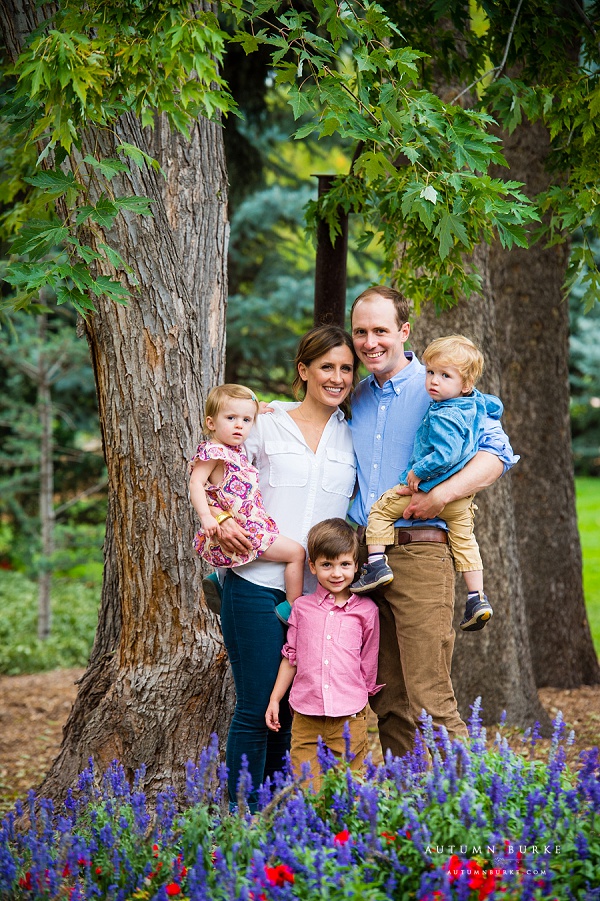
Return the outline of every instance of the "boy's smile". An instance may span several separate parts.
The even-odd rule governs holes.
[[[315,562],[309,560],[309,566],[311,571],[317,578],[322,587],[336,596],[340,600],[347,600],[350,596],[349,586],[353,581],[358,567],[352,553],[346,553],[331,559],[319,555]]]

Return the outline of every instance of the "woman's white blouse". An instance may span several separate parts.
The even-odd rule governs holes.
[[[299,542],[305,547],[308,531],[314,524],[333,517],[345,519],[356,478],[356,469],[350,430],[341,411],[337,409],[333,412],[324,430],[316,454],[309,448],[300,430],[287,411],[299,407],[298,403],[276,401],[270,404],[274,412],[260,415],[245,444],[248,459],[259,471],[259,485],[267,512],[277,523],[280,533]],[[269,562],[259,557],[256,561],[234,568],[237,574],[257,584],[274,588],[284,589],[284,564]],[[306,563],[304,589],[307,593],[315,589],[316,582]]]

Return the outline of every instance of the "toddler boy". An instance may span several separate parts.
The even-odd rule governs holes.
[[[282,651],[283,657],[266,714],[266,723],[270,730],[279,731],[279,706],[291,684],[290,705],[294,712],[292,724],[291,758],[294,771],[300,775],[303,763],[310,763],[313,789],[318,790],[321,781],[317,755],[318,735],[333,754],[341,757],[345,751],[344,726],[348,721],[350,732],[351,770],[360,770],[368,748],[366,723],[368,698],[384,686],[376,684],[379,637],[378,608],[370,598],[357,596],[349,589],[358,569],[359,542],[355,530],[341,518],[332,518],[313,526],[308,533],[307,548],[310,568],[319,583],[315,592],[295,599],[289,619],[287,639]]]
[[[452,335],[434,340],[425,350],[422,358],[426,368],[426,387],[432,402],[416,434],[411,458],[407,468],[400,476],[400,484],[388,490],[373,505],[369,514],[366,535],[369,557],[352,589],[357,594],[366,593],[393,581],[393,573],[388,564],[385,549],[394,542],[394,522],[402,517],[414,491],[428,491],[464,467],[477,452],[487,416],[499,420],[503,410],[502,402],[494,395],[484,395],[474,387],[482,373],[484,364],[483,356],[473,342],[461,335]],[[448,525],[448,537],[457,570],[463,573],[468,592],[465,613],[459,627],[465,631],[481,630],[494,612],[483,590],[483,566],[473,529],[474,507],[472,495],[447,504],[439,514]]]

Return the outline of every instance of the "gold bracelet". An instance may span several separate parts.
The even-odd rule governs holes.
[[[215,516],[216,521],[219,525],[226,520],[230,518],[232,518],[232,514],[230,512],[224,511]]]

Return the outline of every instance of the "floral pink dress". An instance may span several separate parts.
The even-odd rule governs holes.
[[[207,441],[200,444],[195,455],[190,462],[190,472],[196,461],[218,460],[223,462],[225,471],[222,482],[216,486],[208,482],[204,486],[210,504],[231,513],[237,522],[249,532],[252,549],[243,554],[228,555],[216,542],[209,542],[201,528],[195,535],[193,544],[198,554],[211,564],[218,567],[233,567],[253,561],[268,549],[280,533],[274,520],[267,515],[258,485],[258,471],[249,462],[243,449],[214,443]]]

